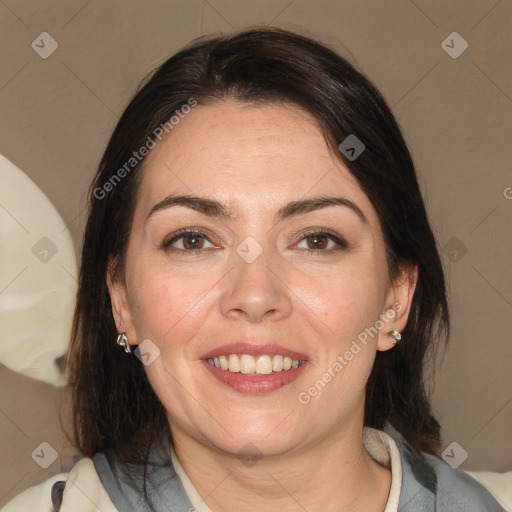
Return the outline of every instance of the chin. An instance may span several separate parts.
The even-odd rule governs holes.
[[[244,414],[244,418],[237,421],[235,417],[230,423],[219,426],[214,431],[210,428],[204,436],[208,443],[218,449],[231,455],[236,455],[252,457],[275,456],[286,452],[293,448],[298,442],[299,433],[293,434],[296,430],[281,418],[277,421],[253,420],[251,416]]]

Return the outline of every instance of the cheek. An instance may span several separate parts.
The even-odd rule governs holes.
[[[314,279],[308,279],[303,283],[297,282],[297,286],[302,290],[301,297],[312,313],[324,322],[329,329],[330,335],[339,340],[345,340],[356,337],[362,330],[373,325],[378,318],[381,306],[381,288],[374,270],[371,265],[364,265],[361,270],[342,269],[325,277]]]
[[[141,265],[135,269],[136,278],[131,285],[132,309],[135,328],[139,340],[148,338],[155,342],[161,350],[176,346],[176,341],[187,337],[187,332],[190,331],[190,336],[197,331],[197,324],[204,311],[204,307],[209,303],[208,292],[214,285],[214,281],[206,276],[181,276],[172,271],[163,269],[154,265]],[[172,339],[172,344],[164,342]]]

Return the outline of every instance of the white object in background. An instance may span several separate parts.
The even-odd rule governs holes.
[[[77,272],[76,255],[71,237],[59,213],[41,190],[25,173],[0,154],[0,363],[21,374],[58,386],[66,385],[66,378],[56,363],[56,359],[66,354],[69,344],[77,283]]]

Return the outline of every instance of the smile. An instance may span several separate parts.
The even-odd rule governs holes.
[[[273,356],[263,355],[255,357],[249,356],[252,360],[252,363],[246,358],[247,354],[238,355],[234,354],[230,354],[229,356],[218,356],[219,367],[215,365],[217,357],[201,361],[205,368],[215,379],[224,385],[237,392],[249,395],[263,395],[277,390],[291,383],[300,376],[301,373],[309,367],[309,362],[295,360],[295,367],[291,358],[286,358],[286,366],[290,368],[285,370],[285,357],[277,355]],[[252,365],[256,368],[257,364],[264,365],[264,371],[269,371],[269,367],[276,361],[277,369],[280,365],[280,359],[282,359],[282,370],[272,370],[268,373],[259,373],[251,371]],[[221,357],[224,365],[229,364],[226,369],[220,368]],[[249,373],[242,373],[240,366],[244,366],[244,370]],[[235,370],[238,363],[239,371]],[[233,363],[233,370],[231,370],[231,363]],[[257,370],[262,371],[260,365]]]
[[[231,354],[207,359],[208,363],[216,368],[234,373],[240,373],[251,376],[260,375],[267,375],[276,372],[286,371],[297,368],[301,365],[301,361],[280,354],[268,355],[262,355],[254,356],[247,354]]]

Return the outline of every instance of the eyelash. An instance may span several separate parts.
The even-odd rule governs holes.
[[[346,249],[348,245],[345,239],[331,231],[323,228],[319,228],[303,233],[297,244],[310,237],[318,235],[322,235],[335,242],[338,246],[337,248],[326,250],[317,250],[309,249],[309,253],[312,255],[316,255],[329,254],[335,251]],[[172,243],[184,237],[184,235],[199,235],[205,238],[212,243],[208,238],[208,234],[200,230],[198,230],[187,228],[174,233],[169,240],[165,240],[161,246],[161,249],[173,253],[182,253],[188,256],[196,256],[200,254],[204,251],[204,249],[196,250],[186,250],[171,248]],[[295,232],[291,235],[295,236],[298,232]]]
[[[186,250],[171,248],[171,244],[176,241],[184,237],[184,235],[199,235],[204,237],[211,242],[208,237],[207,233],[202,231],[188,228],[186,229],[180,230],[173,234],[169,240],[164,241],[161,248],[167,252],[176,253],[183,253],[189,256],[193,256],[198,255],[204,250]]]

